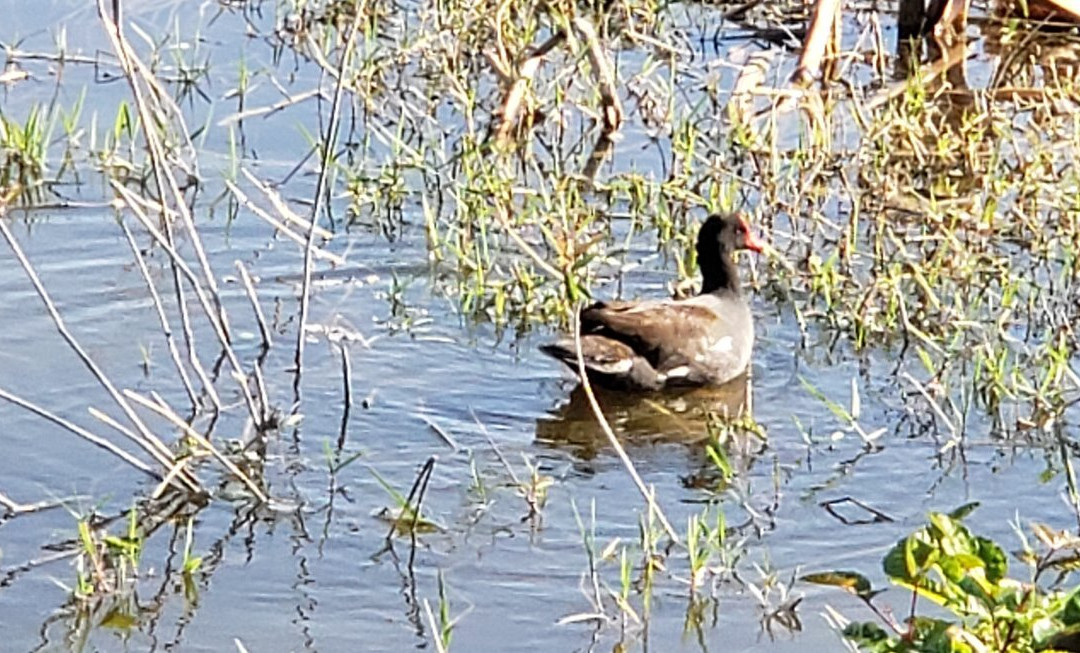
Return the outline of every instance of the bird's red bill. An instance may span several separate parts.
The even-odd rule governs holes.
[[[745,243],[746,248],[755,252],[760,253],[763,251],[763,244],[756,236],[745,217],[740,218],[746,234]]]

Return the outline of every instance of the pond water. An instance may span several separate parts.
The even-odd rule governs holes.
[[[855,620],[872,618],[857,600],[833,589],[794,582],[801,628],[763,627],[763,616],[785,603],[780,589],[801,573],[829,569],[858,569],[883,586],[879,559],[896,540],[922,523],[926,513],[981,501],[968,524],[1010,547],[1015,519],[1067,528],[1074,522],[1058,460],[1041,448],[997,440],[989,419],[971,414],[964,447],[944,452],[903,374],[898,347],[882,345],[857,352],[826,329],[803,330],[790,304],[762,291],[750,293],[758,334],[751,378],[754,417],[767,433],[767,443],[751,440],[729,451],[736,477],[717,496],[702,490],[694,479],[716,477],[716,468],[704,453],[702,411],[743,399],[742,393],[674,398],[669,403],[609,401],[609,415],[638,471],[680,534],[711,499],[732,525],[737,574],[750,584],[772,587],[765,604],[731,576],[693,598],[675,556],[654,589],[647,625],[571,618],[594,612],[587,548],[638,544],[643,500],[562,368],[536,349],[556,334],[550,326],[517,330],[462,313],[451,266],[432,260],[421,202],[407,203],[393,233],[364,220],[338,228],[325,250],[347,258],[341,267],[318,266],[309,323],[360,335],[347,343],[354,404],[342,426],[344,394],[340,346],[313,332],[304,363],[298,421],[270,435],[263,472],[273,505],[256,508],[221,480],[207,480],[218,496],[191,520],[192,552],[203,560],[186,589],[181,570],[187,519],[162,528],[144,544],[135,592],[80,604],[70,598],[76,575],[71,556],[44,563],[58,544],[75,540],[80,514],[122,515],[155,485],[121,462],[23,409],[0,402],[0,492],[19,501],[63,500],[63,507],[0,521],[0,628],[9,651],[228,651],[368,651],[435,650],[424,602],[437,614],[442,586],[453,622],[451,651],[815,651],[842,650],[842,642],[823,616],[829,605]],[[271,4],[151,2],[126,6],[127,19],[150,35],[186,44],[166,54],[211,65],[199,95],[180,101],[198,147],[202,175],[218,180],[193,203],[199,230],[233,321],[237,353],[247,362],[259,356],[259,331],[233,263],[241,260],[257,279],[258,299],[277,333],[262,369],[274,404],[289,412],[302,252],[247,209],[231,214],[219,188],[231,165],[232,132],[215,126],[238,108],[225,94],[241,63],[253,72],[278,71],[294,94],[320,85],[318,69],[306,58],[276,51],[265,35],[288,12]],[[176,407],[185,404],[146,286],[119,226],[107,184],[88,174],[77,182],[69,175],[47,206],[12,210],[7,221],[73,334],[120,388],[159,392]],[[103,78],[117,71],[94,9],[81,2],[0,0],[0,39],[24,53],[67,51],[102,60],[97,66],[24,59],[32,77],[2,92],[0,113],[21,123],[35,101],[70,106],[86,92],[80,122],[110,124],[129,87]],[[119,417],[108,396],[62,340],[21,267],[5,246],[0,264],[0,387],[100,433],[108,429],[87,413],[92,406]],[[305,208],[315,189],[314,159],[289,176],[323,126],[327,106],[307,99],[273,116],[246,120],[239,159],[262,179],[289,180],[280,190]],[[394,555],[381,551],[389,525],[378,513],[396,505],[383,483],[405,494],[428,458],[436,457],[422,509],[439,530],[419,535],[411,569],[409,538],[396,538]],[[623,296],[665,296],[676,269],[652,236],[633,237],[624,260],[644,263],[621,275]],[[224,367],[219,388],[228,409],[212,429],[217,442],[248,439],[241,400]],[[807,385],[846,407],[857,387],[863,429],[886,429],[872,452]],[[654,169],[658,155],[642,147],[644,129],[631,126],[616,151],[614,169]],[[844,525],[821,504],[848,497],[867,503],[894,521]],[[530,466],[553,481],[536,516],[513,483],[530,478]],[[282,97],[264,75],[245,98],[248,107],[268,106]],[[168,259],[158,249],[148,254],[152,277],[167,289]],[[618,561],[603,560],[598,574],[604,586],[619,591]],[[761,261],[745,262],[761,290],[768,270]],[[198,342],[206,362],[218,354],[207,330]],[[687,9],[690,33],[714,19]],[[893,589],[883,599],[903,612],[908,595]],[[360,457],[331,476],[328,460]],[[348,200],[335,192],[333,210],[343,216]],[[868,515],[848,506],[856,521]]]

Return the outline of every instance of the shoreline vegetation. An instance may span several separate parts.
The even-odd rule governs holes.
[[[816,398],[869,454],[893,438],[927,438],[941,461],[962,459],[971,444],[1045,451],[1080,529],[1080,496],[1074,473],[1076,403],[1080,254],[1080,50],[1068,3],[1029,17],[951,1],[934,17],[894,16],[851,2],[656,3],[649,0],[514,5],[490,0],[404,3],[365,0],[216,2],[202,20],[240,16],[271,66],[219,61],[212,42],[181,31],[151,36],[123,3],[97,0],[93,21],[109,51],[69,51],[60,32],[53,51],[24,50],[18,41],[4,42],[6,99],[54,85],[57,93],[0,108],[0,235],[65,346],[112,402],[90,408],[92,428],[0,386],[0,398],[111,454],[145,484],[130,509],[102,515],[78,497],[26,499],[0,479],[1,526],[55,508],[72,512],[74,536],[33,561],[0,560],[0,588],[58,559],[75,561],[70,591],[73,634],[102,626],[138,629],[136,589],[146,580],[144,550],[151,537],[168,539],[180,560],[167,570],[193,605],[222,551],[198,552],[199,514],[213,502],[237,511],[236,523],[265,514],[303,515],[308,508],[284,499],[266,461],[276,442],[295,440],[313,399],[304,393],[309,347],[326,344],[340,359],[341,427],[322,453],[330,492],[318,510],[331,512],[345,472],[364,467],[386,491],[384,551],[407,568],[418,627],[438,652],[452,650],[454,630],[470,612],[456,604],[439,567],[436,595],[418,599],[413,572],[423,540],[448,528],[424,503],[439,458],[420,460],[411,486],[386,478],[347,442],[350,415],[369,400],[354,397],[353,354],[374,341],[311,313],[321,280],[368,264],[339,245],[355,230],[425,242],[433,295],[448,298],[464,324],[489,324],[500,334],[576,328],[577,309],[591,299],[619,294],[647,248],[676,273],[671,294],[692,291],[695,226],[709,213],[745,210],[769,244],[746,284],[763,318],[796,324],[799,348],[888,361],[894,425],[869,427],[855,377],[846,400],[802,377],[797,391]],[[598,541],[596,507],[584,496],[572,504],[588,568],[582,575],[588,607],[560,623],[593,623],[633,643],[647,630],[656,592],[687,595],[686,631],[708,628],[702,605],[733,586],[758,602],[763,630],[801,630],[802,587],[815,583],[845,588],[879,620],[854,624],[830,606],[829,618],[847,646],[870,651],[1068,651],[1080,610],[1068,572],[1080,549],[1075,533],[1015,523],[1030,580],[1008,579],[1005,548],[963,525],[971,507],[930,518],[885,556],[884,574],[913,597],[882,610],[866,571],[781,572],[746,560],[776,511],[745,500],[745,468],[770,445],[767,426],[754,421],[750,385],[680,422],[707,459],[706,472],[686,481],[700,496],[685,524],[670,516],[673,489],[651,485],[637,470],[623,433],[634,409],[585,384],[565,409],[592,418],[639,494],[638,541]],[[74,208],[112,211],[161,331],[152,336],[168,353],[169,383],[134,389],[97,363],[20,244],[37,214]],[[216,223],[253,220],[297,261],[294,297],[272,303],[249,264],[217,265],[203,240],[209,214]],[[554,478],[533,456],[507,456],[477,418],[505,483],[487,488],[481,472],[460,480],[483,506],[493,491],[512,496],[530,527],[540,529]],[[296,109],[318,115],[293,161],[253,156],[267,130],[296,131]],[[396,329],[408,331],[416,318],[396,277],[386,296]],[[442,445],[460,452],[455,436],[425,417]],[[919,596],[952,612],[947,616],[915,608]],[[734,497],[744,521],[731,523],[723,497]],[[311,88],[296,90],[298,69],[315,71]],[[860,503],[873,523],[892,519]],[[778,504],[783,470],[772,474]]]

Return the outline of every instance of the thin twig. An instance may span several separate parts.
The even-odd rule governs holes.
[[[442,641],[440,628],[439,630],[429,601],[425,598],[423,602],[425,613],[428,620],[436,650],[436,653],[448,653]]]
[[[130,230],[124,221],[120,220],[120,225],[148,289],[150,293],[172,360],[191,403],[193,411],[198,409],[199,403],[187,371],[182,362],[173,334],[171,326],[160,297],[146,264],[145,259]],[[195,369],[211,401],[218,411],[221,407],[220,400],[200,364]],[[193,362],[199,363],[196,357]]]
[[[308,230],[304,253],[303,270],[296,343],[294,389],[297,407],[299,406],[301,375],[302,377],[304,347],[306,340],[306,327],[309,309],[316,226],[323,207],[329,168],[333,161],[338,127],[341,102],[344,91],[345,73],[354,52],[357,34],[364,17],[367,13],[368,0],[363,0],[355,6],[353,19],[345,38],[345,47],[341,55],[332,103],[323,144],[323,152],[311,215],[311,225]]]
[[[162,200],[171,195],[182,222],[189,235],[192,248],[202,269],[205,284],[217,310],[207,316],[219,322],[219,329],[226,334],[226,339],[232,341],[226,313],[221,302],[217,284],[190,211],[175,176],[165,163],[167,159],[160,135],[153,127],[165,121],[156,119],[136,80],[141,79],[154,94],[155,98],[169,106],[168,94],[163,92],[156,80],[137,56],[123,34],[123,27],[119,16],[108,18],[103,0],[98,0],[98,12],[123,68],[133,94],[133,100],[140,118],[144,136],[149,147],[151,163]],[[186,138],[186,129],[180,128]]]
[[[545,56],[555,47],[565,41],[565,35],[563,31],[559,30],[530,52],[518,67],[517,75],[507,92],[500,108],[496,112],[498,122],[495,132],[495,143],[498,148],[505,149],[511,139],[511,134],[514,128],[519,124],[525,103],[526,94]]]
[[[561,280],[565,277],[560,271],[549,263],[527,242],[518,234],[515,228],[511,225],[504,206],[497,199],[496,201],[493,214],[503,229],[519,247],[522,251],[526,254],[546,273],[553,279]]]
[[[146,442],[153,442],[157,439],[139,417],[104,372],[82,347],[70,331],[41,281],[12,234],[6,220],[0,220],[0,233],[6,241],[41,299],[61,336],[84,365],[120,408]]]
[[[88,411],[91,416],[117,431],[146,450],[166,471],[162,480],[167,482],[174,478],[180,478],[184,480],[195,488],[202,487],[192,472],[186,471],[186,463],[182,460],[178,461],[169,449],[157,438],[146,442],[134,432],[97,408],[89,407]]]
[[[271,332],[269,328],[259,301],[250,275],[245,265],[240,260],[236,260],[234,263],[240,275],[241,280],[246,292],[257,320],[262,340],[262,345],[263,349],[270,349],[272,345],[272,341]]]
[[[572,327],[574,336],[578,370],[580,380],[593,413],[610,444],[615,451],[643,497],[646,501],[651,512],[657,517],[668,536],[674,543],[681,544],[680,538],[655,500],[654,492],[647,487],[621,444],[618,440],[605,417],[592,389],[586,370],[581,347],[580,318],[579,311],[575,310]]]
[[[245,168],[241,168],[240,173],[264,195],[286,222],[296,225],[305,230],[312,228],[313,222],[306,219],[291,209],[288,204],[275,189],[265,182],[261,180]],[[318,236],[325,240],[330,240],[333,236],[332,232],[315,224],[314,228]],[[334,255],[324,252],[327,257],[334,261]],[[302,237],[298,242],[303,243]]]
[[[350,354],[348,347],[347,342],[341,341],[339,345],[341,356],[342,377],[343,389],[343,410],[337,446],[338,450],[342,449],[346,439],[348,422],[352,407],[353,402],[352,393],[352,374]]]
[[[106,439],[92,433],[86,429],[47,410],[27,400],[23,399],[0,388],[0,398],[32,412],[49,421],[71,432],[77,436],[110,453],[156,480],[161,480],[163,477],[161,473]]]
[[[588,56],[594,73],[597,87],[600,93],[601,105],[603,119],[602,132],[606,135],[610,135],[620,130],[623,120],[623,112],[617,93],[614,69],[602,45],[593,23],[583,16],[573,18],[573,25],[578,34],[586,43]]]
[[[266,503],[268,498],[254,481],[225,456],[204,436],[193,428],[158,397],[153,401],[127,388],[124,392],[128,398],[164,418],[182,431],[184,435],[196,441],[200,446],[204,448],[251,491],[260,502]]]
[[[286,237],[302,246],[306,243],[304,237],[296,233],[286,224],[276,218],[268,212],[252,202],[250,198],[238,187],[230,181],[226,180],[225,185],[238,201],[255,215],[267,222]],[[335,265],[344,265],[346,262],[344,258],[326,251],[321,248],[315,247],[314,254],[318,257],[329,261]],[[282,213],[283,216],[288,214]]]
[[[256,390],[259,400],[258,404],[261,408],[261,413],[257,424],[253,425],[259,430],[272,428],[271,418],[272,412],[265,380],[262,369],[263,357],[259,357],[254,364],[252,370],[252,376],[254,377]]]
[[[273,104],[247,109],[233,114],[218,121],[215,126],[222,127],[251,118],[270,115],[312,98],[322,96],[322,89],[318,88],[291,95]]]
[[[515,486],[521,487],[523,485],[517,476],[513,468],[503,454],[488,431],[486,427],[479,419],[474,410],[470,406],[470,413],[497,457],[511,478]]]
[[[236,379],[252,419],[261,424],[262,413],[255,405],[254,397],[245,383],[246,375],[224,329],[224,322],[214,318],[215,311],[208,293],[203,287],[202,281],[191,269],[176,250],[167,235],[170,231],[166,230],[164,235],[154,226],[147,216],[128,199],[132,192],[116,181],[111,181],[112,186],[125,200],[132,213],[169,256],[178,272],[186,277],[207,317],[227,360],[235,373]]]
[[[460,448],[458,444],[450,434],[433,420],[425,415],[421,414],[417,416],[426,423],[429,427],[452,451],[457,452]]]
[[[0,506],[6,507],[10,514],[17,515],[39,512],[65,506],[66,504],[76,500],[85,499],[85,497],[80,496],[61,499],[54,499],[44,500],[29,504],[20,503],[13,500],[5,494],[0,493]]]

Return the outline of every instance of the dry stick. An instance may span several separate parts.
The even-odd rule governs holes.
[[[131,201],[140,206],[145,212],[162,214],[165,218],[164,223],[171,224],[173,219],[178,217],[178,213],[172,209],[155,200],[139,195],[131,195]],[[109,205],[115,208],[122,208],[123,204],[118,200],[114,199]]]
[[[223,465],[229,472],[235,476],[264,504],[268,501],[267,497],[253,480],[217,449],[214,445],[179,416],[155,393],[153,401],[129,389],[125,389],[124,393],[126,397],[164,418],[182,431],[186,437],[193,439]]]
[[[220,299],[216,279],[211,269],[189,208],[173,174],[164,164],[166,158],[160,137],[151,127],[157,123],[135,79],[136,72],[140,73],[140,79],[160,97],[162,96],[154,78],[146,69],[123,35],[119,20],[111,20],[105,15],[104,0],[98,0],[99,15],[105,25],[107,33],[122,64],[133,93],[133,99],[142,122],[144,136],[150,148],[151,159],[162,203],[167,195],[162,183],[167,183],[176,204],[176,208],[188,233],[194,250],[203,272],[207,286],[213,298],[218,311],[215,317],[222,322],[221,328],[227,335],[229,331],[226,313]]]
[[[626,452],[612,430],[602,411],[593,391],[586,372],[581,346],[580,323],[579,311],[575,310],[572,326],[574,337],[579,377],[593,413],[610,444],[615,451],[640,492],[647,503],[651,511],[658,518],[670,539],[677,544],[681,544],[679,537],[656,502],[654,491],[647,487],[641,478]]]
[[[511,139],[511,132],[520,120],[526,94],[531,82],[548,52],[565,40],[565,35],[561,30],[556,32],[543,43],[531,51],[528,56],[519,67],[517,77],[511,86],[501,107],[497,114],[500,118],[496,131],[495,140],[497,146],[503,148]]]
[[[426,597],[423,602],[426,617],[427,617],[430,629],[432,633],[432,639],[435,645],[436,653],[448,653],[442,641],[441,632],[438,626],[429,601]]]
[[[236,183],[226,180],[226,186],[239,202],[258,216],[271,224],[276,230],[284,232],[291,239],[302,245],[304,241],[303,236],[293,231],[289,223],[294,223],[302,227],[304,232],[311,227],[310,222],[297,216],[280,198],[273,196],[270,187],[264,185],[253,176],[245,170],[241,171],[268,197],[285,220],[284,222],[256,204],[249,197]],[[319,236],[328,239],[333,235],[327,230],[321,227],[316,227]]]
[[[0,579],[0,584],[19,575],[48,564],[80,555],[82,551],[81,547],[43,554],[40,558],[35,558],[11,567],[4,570],[4,574]]]
[[[267,427],[271,425],[271,414],[269,398],[264,376],[262,370],[262,366],[264,357],[260,356],[253,366],[253,375],[255,380],[256,388],[262,408],[261,421],[257,426],[262,427]]]
[[[195,335],[191,317],[188,310],[188,299],[181,279],[181,275],[174,261],[170,260],[169,269],[172,283],[173,295],[180,321],[188,363],[199,378],[204,390],[211,398],[211,402],[216,410],[220,411],[220,398],[215,399],[218,395],[199,358],[195,340]],[[171,230],[168,230],[168,237],[170,245],[174,244]],[[162,205],[162,215],[167,215],[172,212]],[[128,193],[129,206],[136,196],[132,193]],[[166,218],[163,223],[170,224],[170,220]]]
[[[427,424],[432,431],[439,437],[441,441],[449,447],[452,451],[456,452],[460,450],[460,446],[449,433],[433,420],[425,415],[419,413],[418,417]]]
[[[18,514],[24,511],[24,506],[21,504],[11,499],[4,494],[0,492],[0,505],[5,507],[9,513]]]
[[[1052,23],[1052,15],[1042,20],[1037,24],[1028,29],[1019,43],[1012,45],[1009,51],[995,67],[995,71],[986,89],[994,89],[1002,87],[1014,67],[1018,63],[1022,65],[1023,60],[1030,56],[1029,46],[1037,39],[1043,36],[1042,29]]]
[[[275,189],[254,175],[245,168],[241,168],[241,172],[250,183],[260,190],[284,219],[289,222],[298,225],[306,230],[312,228],[312,222],[304,218],[291,209],[287,203]],[[332,232],[316,225],[315,229],[319,237],[328,240],[334,236]]]
[[[0,398],[32,412],[49,421],[71,432],[77,436],[110,453],[156,480],[161,480],[163,477],[161,473],[109,441],[31,402],[10,393],[0,388]]]
[[[920,67],[918,75],[923,84],[928,84],[945,73],[961,59],[966,49],[966,43],[962,41],[947,49],[939,59],[926,65]],[[864,110],[869,112],[904,94],[909,86],[910,80],[898,80],[887,85],[866,101],[864,105]]]
[[[352,397],[352,378],[351,361],[348,346],[346,342],[342,341],[339,346],[341,354],[342,362],[343,398],[344,405],[337,445],[338,450],[342,449],[344,445],[347,433],[347,426],[353,402]]]
[[[597,140],[581,173],[581,177],[593,183],[600,168],[612,153],[614,149],[614,140],[610,134],[602,132]]]
[[[121,395],[111,381],[81,346],[69,330],[36,273],[12,234],[5,220],[0,220],[0,234],[6,240],[46,308],[62,338],[112,398],[135,427],[140,437],[136,440],[151,452],[154,446],[147,444],[158,440]]]
[[[169,195],[166,188],[166,183],[177,201],[177,209],[185,223],[191,222],[186,203],[173,175],[164,164],[165,158],[162,146],[152,126],[158,124],[151,113],[135,77],[136,63],[138,59],[130,49],[121,32],[120,13],[121,6],[119,0],[114,0],[114,21],[107,17],[103,0],[97,0],[98,13],[120,62],[134,99],[135,105],[143,127],[143,133],[150,151],[150,162],[154,172],[154,178],[161,204],[162,219],[165,224],[171,224],[172,211],[166,207],[166,199]],[[171,268],[175,295],[189,357],[194,369],[199,369],[194,341],[194,333],[187,310],[187,301],[177,268],[174,262]],[[170,246],[175,246],[171,229],[166,227],[167,240]],[[192,233],[191,237],[197,248],[201,249],[197,233]],[[149,85],[155,82],[151,76],[143,76]],[[208,318],[212,323],[218,319],[208,313]]]
[[[216,279],[210,266],[189,208],[172,171],[166,164],[166,157],[160,136],[152,127],[157,124],[135,77],[136,72],[140,73],[141,79],[161,100],[162,92],[155,80],[138,58],[122,33],[118,1],[114,0],[114,9],[118,12],[111,21],[107,16],[103,0],[98,0],[98,13],[125,72],[142,125],[144,137],[150,150],[150,161],[154,171],[154,177],[163,206],[165,202],[167,185],[186,230],[202,270],[206,286],[213,300],[213,311],[202,292],[196,289],[208,320],[221,341],[225,353],[238,376],[246,378],[230,345],[231,337],[227,315],[218,290]],[[241,379],[242,392],[250,414],[253,420],[260,421],[263,410],[255,408],[253,396]],[[182,286],[174,269],[174,281],[177,291],[179,304],[183,306]],[[165,228],[169,247],[175,252],[171,228]],[[186,338],[191,335],[189,326],[185,333]],[[112,182],[114,189],[119,186]]]
[[[346,36],[345,47],[341,57],[330,113],[323,145],[323,153],[311,216],[311,224],[308,230],[304,252],[303,271],[295,357],[294,394],[299,404],[300,388],[310,295],[316,226],[323,207],[328,171],[333,159],[333,149],[336,145],[338,121],[345,80],[345,70],[349,65],[355,45],[355,38],[367,8],[367,0],[357,4],[351,25]]]
[[[1030,2],[1029,5],[1038,6],[1040,3],[1049,5],[1054,8],[1048,12],[1050,16],[1053,16],[1055,10],[1062,12],[1068,18],[1073,21],[1080,21],[1080,0],[1039,0],[1039,2]]]
[[[260,304],[250,275],[245,265],[239,259],[233,262],[239,272],[241,280],[246,292],[257,320],[262,340],[262,348],[269,349],[272,345],[272,340],[271,333]]]
[[[500,450],[484,424],[479,419],[472,407],[469,407],[470,413],[476,423],[497,457],[511,478],[514,485],[519,487],[522,485],[513,468]]]
[[[957,442],[959,434],[956,427],[938,403],[932,396],[925,386],[907,372],[903,372],[901,376],[905,380],[911,384],[924,399],[938,417],[943,421],[949,432],[952,441]]]
[[[596,77],[596,81],[601,97],[602,114],[604,119],[602,132],[609,135],[619,130],[623,121],[623,113],[616,89],[615,74],[611,64],[592,23],[584,17],[578,17],[573,20],[573,24],[579,35],[586,42],[589,59]]]
[[[748,125],[753,114],[754,93],[763,86],[770,67],[776,55],[774,51],[767,50],[751,54],[741,68],[732,91],[727,107],[727,115],[730,122],[739,125]]]
[[[236,122],[239,122],[250,118],[267,115],[277,112],[308,99],[322,95],[321,89],[314,89],[289,96],[273,104],[255,108],[248,109],[231,115],[218,121],[216,126],[220,127],[224,127]]]
[[[303,246],[305,242],[304,237],[291,230],[288,225],[282,222],[254,203],[250,199],[242,190],[227,179],[225,183],[228,189],[240,203],[254,214],[267,222],[286,237]],[[345,259],[320,248],[315,248],[315,255],[328,260],[337,265],[345,264]]]
[[[171,115],[179,124],[179,132],[192,156],[191,167],[187,166],[181,160],[178,164],[185,172],[195,177],[199,177],[199,166],[196,154],[197,150],[192,140],[182,111],[171,94],[159,82],[152,72],[142,62],[139,58],[134,56],[132,50],[128,48],[131,61],[137,68],[142,78],[156,101],[158,110]],[[133,22],[132,26],[146,41],[151,43],[155,42],[156,37],[148,34],[140,29],[137,24]],[[115,21],[119,30],[119,21]],[[126,40],[121,33],[121,39]]]
[[[199,358],[195,343],[195,337],[189,312],[187,298],[175,260],[170,260],[170,267],[176,304],[180,319],[181,330],[184,336],[185,348],[189,363],[196,372],[203,386],[211,397],[215,410],[220,412],[221,404],[216,391]],[[133,212],[139,207],[147,211],[152,210],[163,215],[162,224],[171,225],[173,218],[179,214],[162,203],[146,199],[129,191],[124,187],[120,193]],[[175,249],[175,243],[171,229],[167,229],[165,234],[169,245]],[[115,200],[114,205],[120,207],[124,206],[120,200]],[[120,186],[113,181],[114,189]],[[159,191],[163,191],[159,184]],[[136,215],[145,215],[144,212]]]
[[[120,219],[120,225],[141,273],[149,291],[173,362],[189,398],[193,411],[197,410],[199,406],[198,399],[182,361],[173,336],[173,332],[164,308],[143,256],[130,230],[124,221]],[[216,408],[220,411],[220,401],[202,369],[196,371]]]
[[[78,55],[62,51],[58,53],[26,51],[15,49],[5,43],[3,47],[6,59],[10,62],[17,62],[23,60],[56,62],[62,64],[87,64],[101,69],[110,68],[119,68],[119,64],[98,56],[93,57],[82,55]]]
[[[837,18],[840,11],[841,0],[817,0],[797,67],[792,77],[792,82],[801,85],[808,85],[820,69],[823,57]]]
[[[167,235],[163,235],[152,223],[147,216],[130,201],[131,191],[115,181],[110,180],[112,187],[125,199],[132,213],[169,256],[176,269],[186,277],[195,293],[227,359],[233,370],[251,417],[257,422],[261,420],[261,412],[255,405],[253,396],[245,382],[246,375],[225,331],[225,323],[213,318],[214,309],[199,279],[171,244]]]
[[[191,427],[189,422],[180,417],[168,404],[162,396],[155,391],[150,391],[150,396],[154,403],[148,405],[146,398],[139,395],[129,389],[125,389],[125,394],[133,396],[133,400],[153,410],[181,429],[187,436],[193,438],[216,458],[232,473],[239,478],[264,504],[268,499],[251,479],[249,475],[241,471],[230,459],[226,458],[209,442],[209,438],[197,432]],[[190,458],[183,461],[187,462]]]
[[[180,276],[180,270],[174,260],[170,260],[170,269],[172,274],[177,307],[180,317],[188,363],[195,372],[216,411],[221,411],[222,403],[213,383],[199,359],[195,344],[190,317],[188,313],[186,296]],[[160,314],[164,315],[153,283],[137,245],[132,244],[132,250],[148,285],[159,309]],[[122,193],[129,207],[137,218],[145,218],[145,214],[133,204],[137,197],[126,190]],[[129,239],[129,243],[133,243],[134,239],[126,225],[121,219],[121,226]],[[190,383],[184,374],[182,366],[178,366],[186,383]],[[143,224],[150,222],[148,217]]]
[[[200,485],[193,473],[186,469],[186,459],[176,460],[169,449],[159,440],[149,443],[154,446],[150,453],[167,471],[162,479],[162,485],[152,494],[155,498],[163,492],[165,486],[175,478],[191,479],[196,481],[196,485]],[[128,438],[137,441],[138,437],[135,433],[108,415],[91,406],[88,410],[91,416],[124,435]]]

